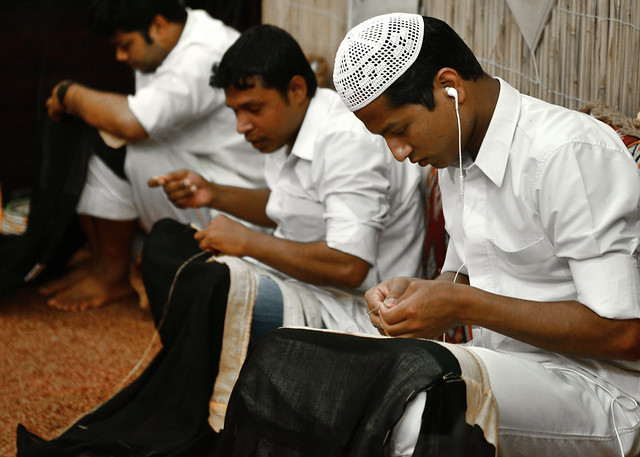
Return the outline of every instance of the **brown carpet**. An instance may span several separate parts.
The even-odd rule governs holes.
[[[10,295],[0,298],[0,456],[16,456],[15,433],[17,424],[22,423],[31,431],[47,439],[53,438],[69,427],[78,418],[106,400],[120,388],[120,384],[143,356],[155,333],[150,311],[140,310],[135,296],[97,309],[74,313],[60,311],[47,307],[44,299],[29,285]],[[141,366],[146,366],[159,347],[157,340]]]

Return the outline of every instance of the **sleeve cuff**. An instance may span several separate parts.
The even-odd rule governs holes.
[[[611,253],[600,257],[586,260],[570,260],[570,266],[577,291],[577,300],[591,309],[599,315],[606,318],[621,319],[627,319],[640,318],[640,278],[637,258],[626,254]]]
[[[379,234],[379,230],[375,228],[362,225],[344,225],[340,227],[333,226],[328,228],[326,240],[328,246],[332,248],[355,256],[364,260],[371,265],[375,265],[376,261]]]

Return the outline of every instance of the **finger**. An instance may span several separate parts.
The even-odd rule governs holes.
[[[170,200],[174,202],[182,201],[185,203],[187,203],[189,199],[193,197],[193,193],[190,189],[186,189],[182,187],[175,189],[168,189],[168,184],[165,188],[165,192]]]
[[[381,316],[378,321],[379,325],[379,329],[380,327],[382,330],[382,334],[387,336],[391,336],[388,331],[387,327],[383,318]]]
[[[384,283],[382,283],[377,286],[370,288],[365,294],[365,301],[367,302],[368,310],[378,309],[383,303],[388,293],[388,289]]]
[[[390,307],[396,304],[403,299],[403,296],[406,292],[408,287],[411,282],[410,278],[397,278],[389,283],[389,292],[387,298],[386,304]]]
[[[162,175],[158,175],[154,176],[149,180],[155,180],[158,186],[163,186],[169,183],[185,180],[184,179],[188,173],[186,169],[173,172]]]
[[[186,178],[181,182],[183,182],[183,186],[187,189],[192,193],[194,193],[197,191],[198,187],[191,182],[188,178]]]
[[[411,302],[406,300],[396,305],[389,307],[383,305],[378,312],[380,319],[384,321],[387,326],[394,326],[401,323],[408,321],[408,305]]]
[[[165,176],[154,176],[149,179],[147,183],[149,187],[157,187],[164,186],[164,185],[166,181]]]
[[[380,335],[386,335],[384,330],[382,326],[379,324],[375,324],[374,326]]]
[[[200,249],[204,251],[209,252],[214,255],[218,255],[222,252],[211,245],[205,240],[204,240],[199,243],[199,245]]]
[[[370,314],[370,320],[374,328],[376,328],[381,335],[385,335],[385,331],[383,327],[380,322],[379,317],[377,314]]]
[[[168,196],[172,204],[177,207],[183,209],[187,208],[192,206],[189,203],[189,199],[182,198],[178,199]]]

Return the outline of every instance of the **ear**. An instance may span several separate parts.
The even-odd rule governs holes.
[[[306,101],[308,92],[307,91],[307,84],[305,79],[300,75],[294,75],[290,80],[288,89],[287,93],[289,100],[290,104],[300,104]]]
[[[458,103],[461,105],[466,97],[465,88],[463,84],[463,80],[459,74],[455,69],[448,67],[444,67],[437,72],[434,81],[434,90],[439,90],[444,93],[444,87],[454,87],[458,93]]]
[[[149,35],[154,42],[162,43],[166,40],[169,28],[169,22],[162,14],[157,14],[153,19],[149,27]]]

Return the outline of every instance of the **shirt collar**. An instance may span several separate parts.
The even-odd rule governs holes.
[[[518,122],[521,103],[520,95],[518,91],[500,78],[496,78],[500,84],[500,90],[497,103],[489,125],[475,161],[476,166],[497,186],[501,186],[505,174],[512,142]]]
[[[318,95],[319,90],[317,90],[315,95],[311,99],[307,109],[293,146],[290,153],[308,161],[313,160],[315,149],[314,145],[316,133],[320,125],[323,125],[323,112],[322,105]]]

